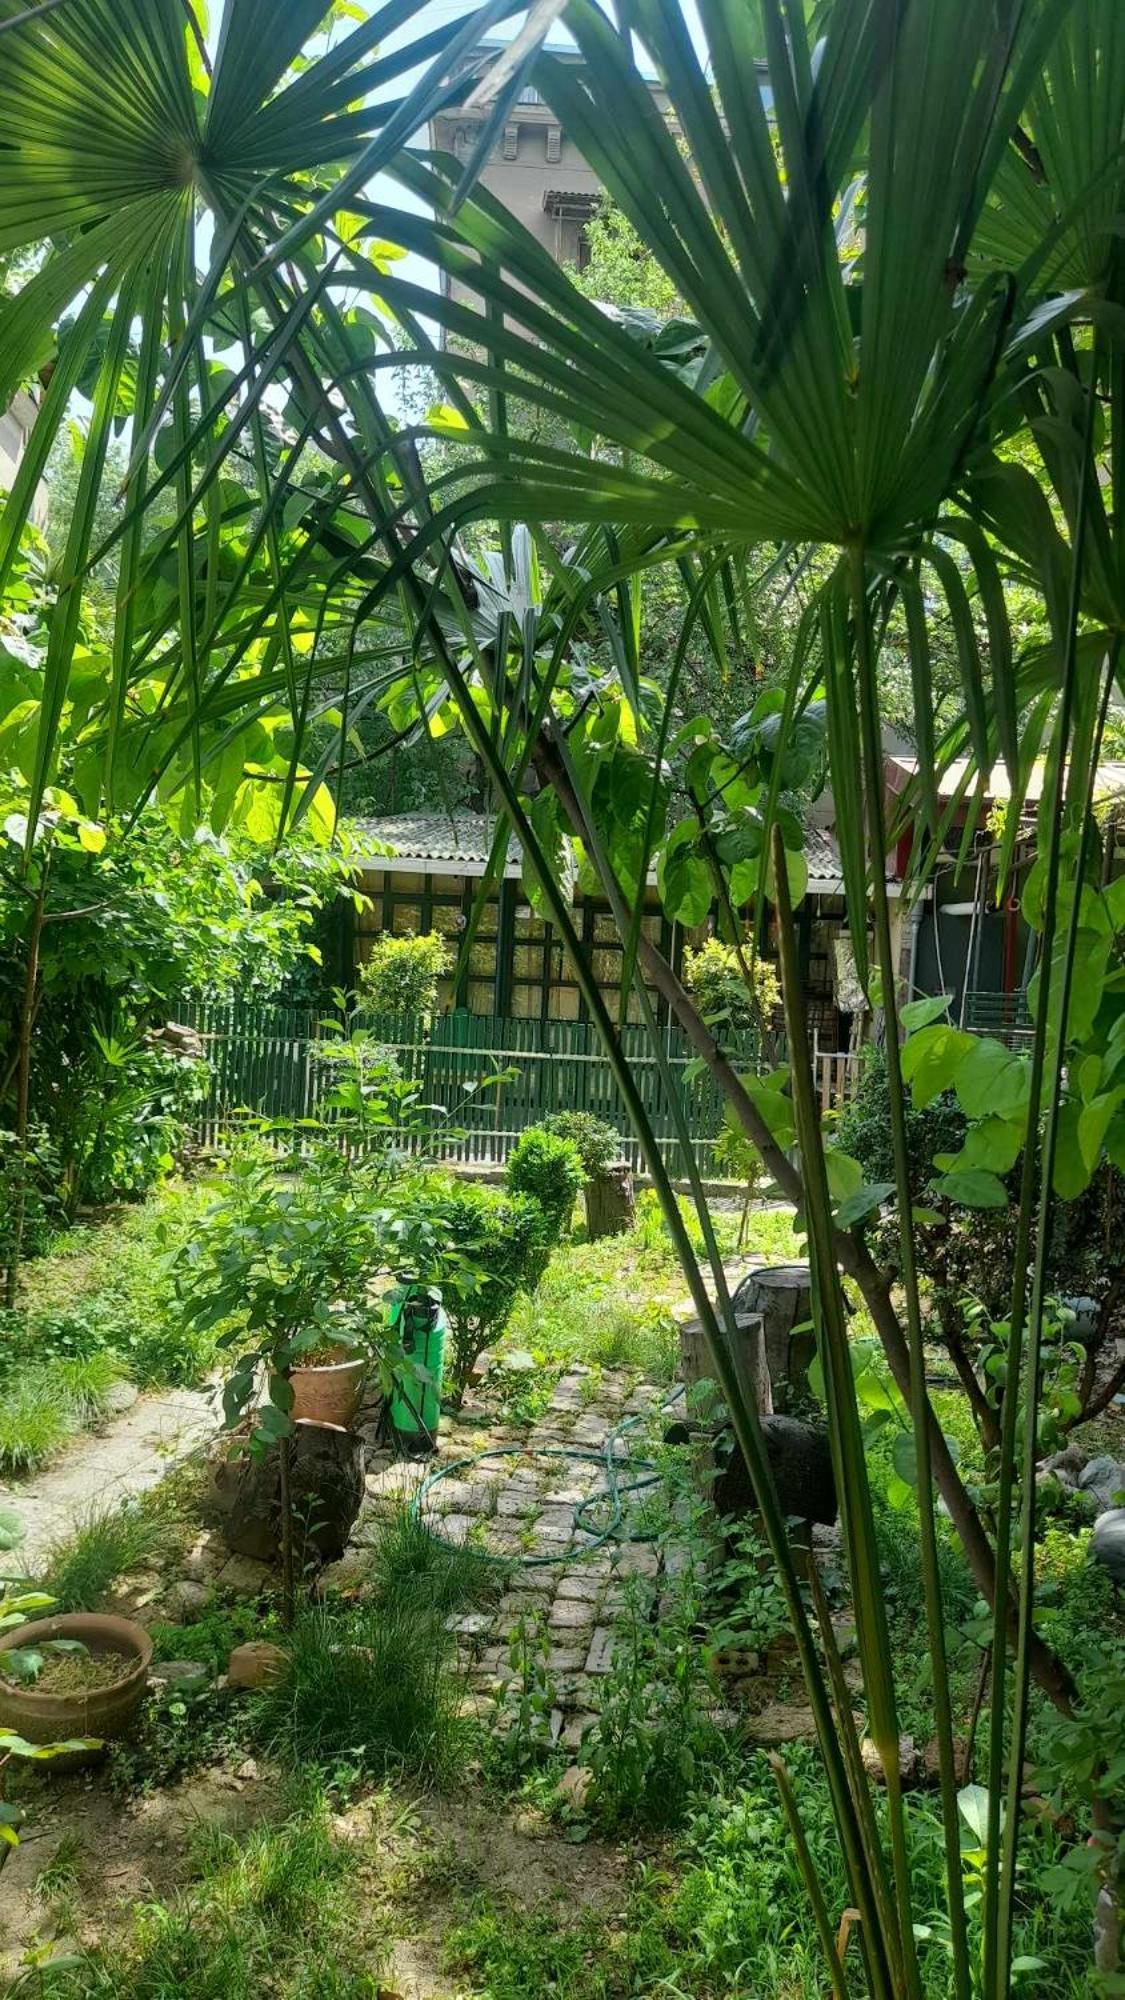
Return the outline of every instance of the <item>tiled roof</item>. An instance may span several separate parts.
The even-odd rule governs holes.
[[[470,874],[482,873],[489,857],[495,835],[496,818],[458,809],[454,814],[414,813],[362,819],[351,824],[361,859],[363,854],[363,836],[388,844],[393,850],[399,868],[431,862],[444,864],[446,868]],[[514,839],[509,842],[508,867],[514,872],[519,873],[519,845]]]
[[[436,864],[445,871],[479,875],[484,872],[495,832],[495,818],[458,809],[455,814],[415,813],[364,819],[354,823],[361,861],[364,835],[393,847],[396,867],[405,871],[424,871],[428,864]],[[804,830],[810,883],[822,887],[842,884],[841,861],[836,843],[826,830],[810,825]],[[520,871],[519,844],[513,839],[509,844],[507,872],[518,877]]]

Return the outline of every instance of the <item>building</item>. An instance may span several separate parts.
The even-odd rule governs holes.
[[[0,414],[0,494],[8,492],[14,482],[37,412],[37,406],[32,396],[21,390],[16,395],[7,409]],[[46,518],[46,488],[40,483],[31,516],[38,526],[42,527]]]
[[[494,821],[459,809],[451,814],[417,813],[363,820],[355,827],[357,879],[370,901],[356,919],[352,963],[362,964],[375,934],[440,931],[455,945],[469,925],[493,844]],[[545,1022],[582,1022],[588,1015],[566,950],[550,924],[535,913],[523,892],[518,846],[511,842],[501,880],[481,907],[466,962],[441,996],[443,1004],[477,1015]],[[853,1017],[846,1005],[846,935],[843,879],[838,849],[829,828],[810,824],[806,831],[809,886],[798,913],[801,959],[810,1024],[824,1052],[848,1049]],[[620,1001],[624,949],[610,906],[574,888],[574,921],[600,987],[616,1018]],[[691,931],[669,920],[661,906],[652,880],[642,920],[645,930],[678,972],[686,946],[700,942],[712,927],[707,922]],[[639,1004],[632,996],[626,1018],[640,1020]],[[658,1018],[666,1019],[666,1005],[653,995]],[[888,886],[897,903],[901,885],[893,881]],[[378,851],[378,843],[394,850],[390,859]],[[362,847],[365,834],[373,844],[367,857]]]
[[[1011,795],[1006,769],[998,764],[979,787],[967,762],[957,761],[937,778],[938,804],[951,818],[925,907],[917,905],[913,982],[920,992],[951,993],[953,1018],[966,1027],[992,1031],[1015,1043],[1031,1033],[1026,991],[1037,961],[1038,936],[1023,919],[1021,903],[1024,884],[1037,852],[1037,815],[1046,770],[1042,760],[1033,767],[1007,881],[1000,883],[1001,839],[999,829]],[[1103,830],[1103,878],[1110,880],[1125,868],[1125,763],[1106,760],[1099,765],[1093,807]],[[888,798],[900,800],[917,774],[917,759],[896,752],[886,760]],[[909,834],[899,848],[898,867],[904,872],[909,856]],[[970,812],[975,826],[963,855],[961,849]]]
[[[601,182],[534,86],[523,89],[480,171],[479,182],[530,231],[558,263],[583,268],[586,258],[585,228],[603,191]],[[434,150],[451,154],[463,164],[468,163],[478,142],[489,113],[465,114],[455,107],[430,121],[430,143]],[[574,47],[550,45],[550,53],[559,60],[579,64],[583,59]],[[667,116],[669,100],[654,80],[653,99]],[[476,295],[454,283],[451,295],[476,305]]]

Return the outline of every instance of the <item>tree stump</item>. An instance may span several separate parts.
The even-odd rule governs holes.
[[[332,1562],[342,1556],[363,1501],[365,1456],[362,1442],[354,1433],[331,1426],[300,1421],[293,1427],[290,1480],[296,1562],[302,1567],[309,1562]],[[212,1495],[225,1543],[234,1553],[274,1562],[280,1551],[280,1469],[278,1448],[274,1446],[261,1453],[247,1453],[220,1461],[213,1474]]]
[[[737,1337],[732,1353],[732,1360],[747,1398],[762,1416],[772,1410],[771,1386],[767,1363],[762,1319],[760,1313],[736,1313],[735,1321]],[[680,1330],[681,1374],[687,1394],[689,1420],[706,1426],[717,1420],[718,1393],[692,1395],[693,1388],[701,1382],[714,1381],[714,1371],[701,1322],[696,1318],[683,1323]]]
[[[811,1273],[807,1264],[792,1264],[754,1270],[741,1281],[732,1299],[737,1314],[759,1314],[763,1320],[766,1362],[776,1404],[783,1409],[795,1394],[808,1393],[808,1371],[816,1352],[812,1325]]]
[[[619,1162],[594,1177],[585,1187],[585,1206],[588,1238],[592,1241],[630,1231],[635,1225],[636,1215],[635,1196],[632,1170],[626,1162]]]

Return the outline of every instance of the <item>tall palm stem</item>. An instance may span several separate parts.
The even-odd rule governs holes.
[[[855,634],[861,739],[876,954],[881,979],[894,1173],[901,1234],[901,1270],[909,1347],[910,1411],[915,1445],[922,1570],[939,1761],[947,1886],[956,2000],[970,2000],[971,1984],[959,1833],[958,1789],[939,1565],[929,1428],[929,1404],[914,1232],[904,1084],[901,1071],[896,977],[885,872],[886,836],[883,756],[877,675],[863,547],[857,545],[848,553]]]

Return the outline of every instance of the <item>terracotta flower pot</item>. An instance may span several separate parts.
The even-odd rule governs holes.
[[[145,1695],[153,1649],[152,1640],[143,1628],[124,1618],[103,1614],[71,1613],[42,1618],[6,1632],[0,1640],[0,1664],[4,1652],[55,1639],[79,1640],[91,1654],[118,1653],[129,1662],[120,1679],[108,1685],[64,1694],[38,1690],[34,1685],[15,1685],[0,1676],[0,1725],[14,1730],[32,1743],[43,1744],[81,1737],[97,1738],[102,1742],[123,1738],[135,1722]],[[99,1751],[68,1753],[43,1767],[51,1771],[71,1769],[99,1755]]]
[[[366,1358],[342,1355],[338,1361],[293,1367],[290,1378],[294,1397],[292,1415],[294,1420],[335,1426],[346,1430],[351,1428],[360,1408],[368,1366]]]

